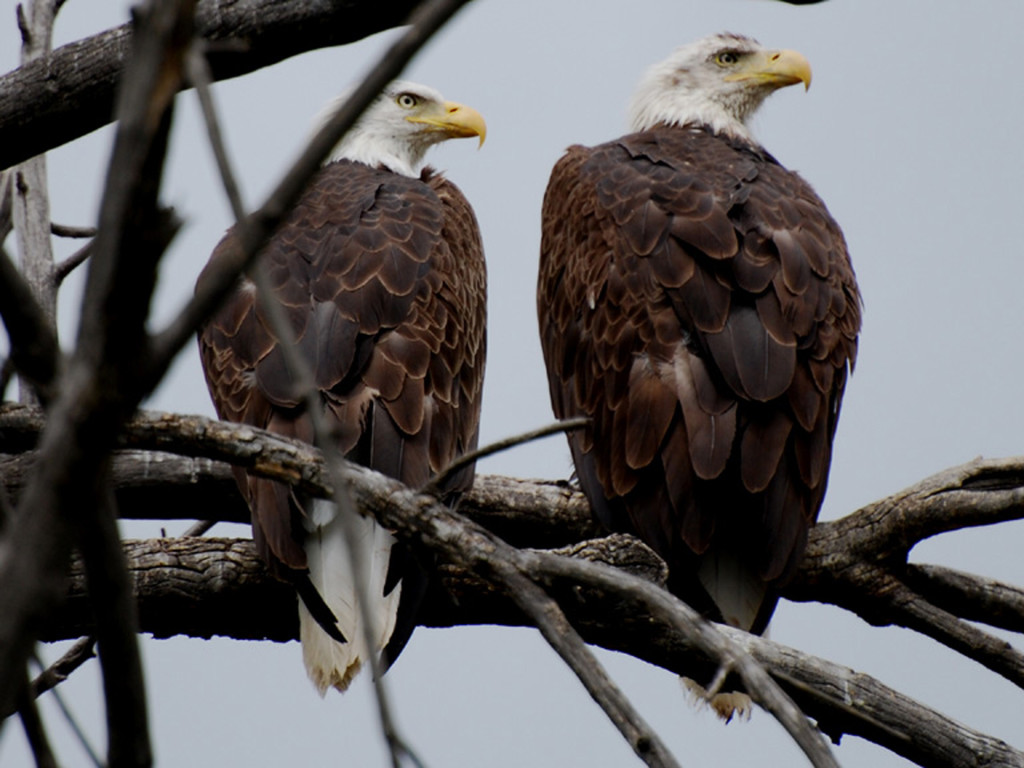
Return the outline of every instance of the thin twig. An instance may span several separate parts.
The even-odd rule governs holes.
[[[333,498],[342,527],[351,565],[350,575],[356,591],[365,643],[370,652],[366,661],[370,667],[382,730],[390,750],[393,768],[400,768],[402,754],[414,754],[398,733],[381,671],[380,659],[373,651],[376,635],[376,617],[370,609],[372,601],[368,585],[360,576],[364,571],[363,564],[364,552],[357,546],[358,532],[356,521],[362,514],[347,491],[348,485],[344,480],[341,470],[342,457],[337,450],[332,431],[323,415],[322,406],[310,368],[299,352],[289,321],[280,303],[274,299],[272,289],[261,266],[257,264],[250,272],[258,298],[272,332],[276,335],[287,367],[298,391],[305,402],[305,411],[313,426],[315,444],[322,452],[326,471],[335,490]]]
[[[372,650],[367,660],[372,676],[382,730],[389,748],[393,768],[399,768],[402,754],[415,755],[398,732],[376,654],[372,652],[376,635],[376,618],[370,610],[371,600],[368,586],[361,577],[363,552],[356,545],[355,517],[360,514],[344,489],[337,463],[340,457],[335,449],[332,432],[322,415],[320,398],[309,366],[298,352],[293,331],[280,303],[276,301],[261,264],[254,264],[248,274],[256,286],[258,299],[271,329],[277,338],[288,369],[295,382],[295,388],[305,402],[305,409],[313,426],[315,444],[321,449],[328,472],[334,480],[336,512],[343,524],[345,543],[349,551],[350,577],[356,588],[366,647]],[[244,238],[248,220],[225,148],[209,89],[209,74],[204,63],[192,56],[190,73],[199,97],[210,140],[224,187],[236,219],[236,227],[240,237]]]
[[[603,667],[568,621],[556,601],[514,565],[514,561],[497,558],[492,565],[493,572],[504,587],[507,593],[538,629],[550,645],[573,671],[595,701],[599,705],[635,752],[647,765],[671,768],[678,768],[679,764],[654,730],[648,724],[607,674]]]
[[[210,88],[211,76],[205,56],[197,40],[191,48],[186,61],[186,72],[196,92],[207,131],[209,141],[225,192],[238,227],[244,229],[247,215],[238,184],[230,162]]]
[[[91,636],[85,636],[76,641],[59,659],[51,664],[34,679],[31,684],[31,695],[38,697],[66,680],[70,675],[87,661],[95,657],[94,648],[96,640]]]
[[[20,701],[19,708],[20,718],[36,764],[36,768],[57,768],[57,764],[48,740],[43,722],[34,696],[30,695],[28,686],[26,681]]]
[[[459,456],[433,477],[419,491],[431,495],[437,495],[444,482],[457,472],[470,464],[475,464],[477,460],[544,437],[587,427],[590,423],[590,418],[581,416],[558,421],[540,428],[493,442],[485,446]]]
[[[53,278],[58,288],[70,273],[76,268],[85,262],[92,254],[95,241],[91,241],[85,244],[74,253],[60,262],[55,266]]]
[[[53,235],[60,237],[82,239],[95,237],[98,230],[94,227],[86,227],[63,225],[51,221],[50,228]]]
[[[184,537],[195,537],[204,535],[216,525],[217,521],[211,520],[205,520],[203,521],[199,521],[188,528],[185,532],[181,534]]]
[[[16,21],[22,40],[23,46],[30,46],[33,40],[27,19],[26,19],[24,6],[19,2],[16,7]]]
[[[0,171],[0,245],[2,245],[8,234],[12,231],[13,225],[12,217],[13,197],[13,169],[9,169],[4,171]]]
[[[80,745],[88,756],[90,761],[95,768],[106,768],[105,764],[91,744],[85,732],[79,724],[57,688],[53,688],[49,692],[53,698]],[[35,660],[37,665],[42,668],[40,660],[36,656]]]
[[[29,685],[28,694],[31,698],[37,698],[51,690],[64,681],[83,664],[90,659],[95,657],[94,649],[95,639],[90,636],[80,638],[57,660],[39,674]],[[14,710],[6,711],[0,711],[0,721],[13,714]],[[37,656],[35,661],[41,665]]]
[[[575,560],[537,551],[529,553],[532,567],[529,572],[536,577],[559,577],[592,584],[628,599],[640,601],[646,615],[671,627],[685,637],[706,655],[735,670],[740,677],[748,694],[779,721],[816,768],[837,768],[838,765],[820,734],[810,726],[805,715],[768,674],[761,664],[694,610],[665,590],[635,576],[602,564]]]

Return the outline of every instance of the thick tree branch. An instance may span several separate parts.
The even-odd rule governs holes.
[[[123,443],[134,448],[171,449],[207,458],[185,459],[134,451],[118,458],[120,493],[146,507],[155,494],[143,477],[163,479],[180,475],[181,505],[173,517],[217,516],[214,509],[202,507],[202,498],[211,493],[225,509],[222,519],[245,519],[244,505],[229,502],[233,489],[228,470],[209,458],[229,459],[261,473],[295,483],[314,493],[325,491],[316,451],[254,430],[195,417],[144,414],[128,425]],[[838,703],[846,694],[833,696],[825,704],[815,701],[830,690],[840,691],[861,679],[846,671],[838,671],[842,684],[813,675],[817,660],[797,674],[789,666],[779,673],[791,694],[829,734],[858,733],[926,765],[966,764],[954,745],[965,746],[1002,764],[1014,764],[1015,753],[1000,742],[955,727],[949,736],[921,748],[915,724],[921,713],[911,707],[909,721],[905,701],[890,707],[881,700],[893,694],[867,686],[871,707],[859,705],[856,717]],[[840,520],[819,525],[813,530],[807,558],[787,594],[796,599],[819,599],[852,607],[869,616],[875,595],[851,593],[846,571],[866,568],[856,553],[904,551],[913,543],[899,523],[902,516],[899,500],[914,495],[906,492]],[[516,543],[551,546],[585,537],[594,531],[583,497],[561,483],[540,484],[483,476],[465,499],[462,510],[518,539]],[[1023,460],[975,462],[917,485],[945,516],[955,519],[958,514],[944,499],[949,494],[979,502],[983,513],[963,508],[962,517],[970,523],[1020,517],[1024,512],[1017,503],[1013,485],[1022,475]],[[275,604],[261,593],[275,589],[280,612],[280,625],[228,628],[234,637],[272,636],[276,639],[294,636],[294,598],[286,587],[242,580],[219,565],[217,589],[200,591],[209,604]],[[448,589],[460,589],[458,606],[432,597],[429,623],[510,622],[510,614],[492,588],[474,586],[469,576],[448,569],[443,576]],[[625,618],[595,625],[583,633],[585,638],[647,659],[699,679],[710,679],[718,667],[679,661],[654,640],[650,648],[636,638],[647,630],[630,626]],[[186,612],[147,610],[145,598],[141,604],[143,626],[159,635],[177,632],[200,635],[215,632],[226,611],[215,609],[207,622],[194,604]],[[24,451],[30,448],[42,422],[38,410],[9,405],[0,410],[0,451]],[[212,538],[198,545],[212,548],[202,556],[221,564],[237,561],[235,544],[225,550]],[[10,490],[18,492],[18,473],[29,458],[12,456],[1,465]],[[998,600],[1009,600],[1020,592],[1004,585],[993,593]],[[64,630],[72,634],[83,632],[88,619],[79,619]],[[945,719],[931,719],[926,730],[950,728]],[[163,574],[139,587],[140,594],[166,579]],[[891,516],[878,521],[877,508],[887,503]],[[890,540],[874,541],[873,536],[898,537],[899,547]],[[907,564],[897,562],[892,573],[904,574]],[[232,610],[231,614],[252,617],[260,612]],[[912,566],[909,575],[920,579],[922,566]],[[167,617],[187,615],[191,618],[180,624]],[[230,593],[236,578],[243,597]],[[974,590],[985,582],[971,576]],[[155,615],[163,616],[164,625],[152,623]],[[942,752],[955,757],[939,759]],[[595,614],[607,618],[606,610]]]
[[[481,528],[475,527],[466,528],[460,516],[422,496],[414,497],[434,504],[429,514],[416,516],[393,502],[413,492],[362,467],[347,466],[345,480],[359,508],[372,514],[390,528],[401,532],[414,543],[421,541],[433,553],[452,563],[488,569],[488,556],[497,555],[499,560],[517,562],[518,557],[513,549]],[[241,465],[254,472],[292,483],[317,496],[324,496],[332,490],[325,478],[324,468],[317,451],[307,445],[275,437],[257,430],[195,418],[194,423],[202,428],[202,434],[195,435],[204,446],[191,445],[201,452],[210,451],[222,458],[226,450]],[[234,453],[239,443],[224,442],[222,429],[236,436],[248,434],[262,442],[255,452],[241,458]],[[761,690],[773,688],[773,684],[766,678],[758,678],[746,665],[745,682],[757,699],[763,703],[771,699]],[[705,638],[703,651],[723,655],[718,664],[737,665],[736,650],[724,650],[720,639],[713,645]],[[677,631],[708,634],[711,630],[691,610],[685,622],[676,622]],[[136,427],[144,423],[143,433],[147,426],[157,428],[148,434],[151,439],[162,432],[159,420],[135,420],[126,434],[136,434]],[[786,726],[798,729],[807,725],[789,717],[782,720]],[[783,707],[770,704],[769,709],[778,715]],[[267,446],[276,459],[268,463]],[[507,582],[501,582],[504,589],[512,589]],[[673,599],[662,591],[663,599]],[[210,437],[219,433],[220,439]]]
[[[49,326],[55,333],[56,323],[56,287],[53,280],[54,265],[50,237],[50,210],[45,156],[37,156],[26,160],[14,169],[13,221],[16,232],[23,274],[43,312]],[[58,7],[49,0],[33,0],[26,6],[19,6],[19,19],[23,41],[21,63],[26,66],[45,61],[51,53],[53,25]],[[22,384],[22,401],[31,402],[31,388]]]
[[[14,344],[16,332],[12,332],[12,359],[16,368],[23,366],[29,371],[19,379],[19,397],[22,402],[47,402],[52,395],[48,390],[56,359],[55,350],[45,346],[49,337],[56,338],[56,286],[53,279],[54,265],[50,235],[50,211],[46,157],[41,155],[25,161],[12,170],[12,182],[8,190],[12,197],[11,223],[15,228],[22,276],[6,274],[2,278],[17,283],[4,288],[6,302],[16,301],[24,303],[24,307],[10,308],[4,312],[5,319],[16,311],[20,316],[20,336],[31,336],[34,343],[21,350]],[[56,6],[44,0],[34,0],[26,6],[18,6],[18,17],[23,40],[21,63],[26,66],[45,59],[50,55]],[[17,298],[12,294],[21,292],[29,295]],[[6,265],[3,271],[10,272]]]
[[[45,59],[16,69],[0,78],[0,169],[10,166],[86,134],[112,121],[114,94],[131,47],[131,29],[129,23],[59,48]],[[403,23],[417,5],[416,0],[397,0],[385,3],[368,0],[316,4],[304,0],[202,0],[196,12],[196,32],[206,43],[206,53],[215,81],[240,76],[304,52],[352,42]]]
[[[181,635],[207,638],[217,634],[243,639],[294,640],[298,632],[296,601],[292,588],[269,578],[250,541],[214,538],[169,538],[124,542],[136,585],[142,630],[158,637]],[[767,669],[823,731],[837,740],[843,733],[861,736],[925,766],[1023,766],[1024,755],[998,740],[972,730],[904,696],[868,676],[743,632],[721,629]],[[680,674],[708,681],[718,667],[677,632],[651,619],[617,594],[572,579],[553,587],[570,620],[588,642],[630,654]],[[422,624],[444,627],[479,623],[521,625],[527,622],[516,606],[472,572],[447,566],[440,570],[441,581],[426,599]],[[89,612],[80,570],[75,566],[67,607],[47,633],[46,638],[76,637],[90,629]],[[627,537],[594,543],[597,559],[614,564],[634,563],[646,548]]]
[[[875,617],[880,611],[887,625],[891,624],[915,630],[980,663],[1020,687],[1024,689],[1024,655],[1014,649],[1009,643],[974,626],[929,602],[897,578],[874,569],[865,568],[859,579],[851,583],[859,585],[864,593],[871,596],[870,616]]]
[[[1024,589],[993,580],[934,565],[910,565],[907,571],[907,583],[932,603],[944,607],[953,614],[965,620],[980,622],[996,627],[1024,634]]]
[[[1003,640],[963,621],[968,618],[997,626],[1007,625],[1004,616],[1012,603],[1003,602],[991,621],[979,616],[976,608],[968,616],[955,613],[962,598],[950,598],[949,590],[918,591],[912,586],[922,573],[906,562],[911,548],[920,541],[931,536],[973,526],[993,524],[1024,517],[1024,461],[1020,459],[978,460],[942,472],[912,487],[836,521],[814,528],[799,576],[787,589],[786,596],[795,600],[813,600],[835,604],[855,613],[871,624],[904,626],[926,635],[993,670],[1024,689],[1024,655]],[[978,579],[972,590],[989,589],[993,600],[1012,600],[1011,592],[992,583]]]

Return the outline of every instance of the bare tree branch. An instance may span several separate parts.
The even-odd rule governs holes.
[[[91,764],[97,768],[106,768],[81,726],[71,710],[64,701],[58,689],[51,689],[50,693],[82,749],[87,755]],[[37,657],[35,661],[42,667]]]
[[[211,537],[190,539],[170,538],[124,542],[139,597],[141,629],[158,637],[182,634],[197,637],[223,635],[244,639],[295,640],[299,634],[294,590],[268,576],[250,541]],[[726,628],[719,628],[758,660],[826,734],[838,741],[842,734],[862,736],[924,766],[1024,766],[1024,754],[999,741],[970,729],[902,695],[870,677],[770,641]],[[574,578],[552,587],[570,620],[588,642],[633,655],[676,673],[709,680],[718,668],[674,629],[652,620],[638,607],[585,580],[581,583]],[[428,595],[422,616],[424,626],[452,626],[479,623],[517,625],[528,623],[518,608],[471,571],[446,566],[440,570],[441,587]],[[77,636],[89,628],[89,611],[79,568],[74,568],[67,609],[61,613],[61,626],[52,626],[48,639]],[[628,549],[615,542],[597,548],[603,561],[626,566],[646,547],[627,537]]]
[[[52,234],[59,237],[84,239],[85,238],[92,238],[96,236],[97,230],[93,227],[79,227],[59,224],[51,222],[50,228]]]
[[[45,155],[39,155],[24,162],[13,170],[13,224],[16,232],[22,272],[50,333],[56,335],[56,285],[53,279],[54,264],[50,236],[50,214]],[[46,0],[33,0],[27,7],[19,6],[18,18],[23,41],[21,62],[23,66],[46,60],[50,54],[56,9],[53,3]],[[20,379],[20,399],[24,402],[37,402],[32,379]]]
[[[837,702],[849,700],[841,687],[863,683],[851,671],[837,671],[842,681],[824,681],[816,675],[820,660],[813,660],[797,674],[788,667],[785,673],[818,691],[814,695],[781,680],[804,710],[818,718],[820,727],[834,736],[844,732],[860,734],[924,764],[956,765],[965,743],[985,755],[997,755],[996,764],[1014,764],[1004,744],[957,728],[925,750],[924,758],[916,736],[911,747],[904,744],[908,730],[923,714],[900,699],[891,706],[892,692],[870,689],[871,707],[860,704],[855,718]],[[179,450],[201,456],[225,458],[286,482],[292,481],[311,493],[326,492],[314,450],[248,429],[195,417],[143,415],[129,424],[124,439],[128,446]],[[583,496],[562,484],[515,481],[505,478],[480,477],[476,487],[465,497],[461,510],[510,534],[518,532],[518,543],[540,545],[584,537],[594,530]],[[899,536],[905,550],[911,543],[901,528],[874,524],[877,505],[886,504],[894,521],[902,517],[901,501],[916,495],[903,492],[841,520],[821,524],[812,530],[808,554],[786,595],[799,600],[815,599],[844,605],[865,615],[877,595],[849,593],[849,582],[836,585],[836,574],[858,567],[853,554],[862,549],[885,552],[893,547],[884,541],[872,542],[875,536]],[[1024,459],[978,461],[938,475],[917,486],[923,499],[937,506],[937,514],[961,515],[973,524],[980,516],[968,508],[953,513],[946,496],[961,499],[964,487],[971,488],[970,502],[978,502],[985,511],[984,519],[1001,520],[1024,515],[1024,510],[1016,503],[1012,487],[1024,467]],[[193,497],[179,497],[182,507],[175,516],[185,518],[214,511],[201,503],[208,493],[219,499],[210,506],[223,506],[232,485],[227,470],[205,460],[187,460],[181,464],[167,456],[133,453],[122,459],[121,471],[145,462],[146,470],[125,475],[135,494],[144,493],[144,485],[130,478],[160,473],[162,466],[191,474],[186,486],[195,490]],[[612,628],[598,626],[587,631],[586,639],[637,655],[699,679],[710,679],[718,667],[702,668],[676,661],[663,650],[639,650],[646,645],[617,618]],[[42,424],[37,410],[10,406],[0,409],[0,450],[27,449]],[[509,612],[494,607],[494,592],[480,589],[477,601],[466,593],[459,596],[460,615],[436,600],[433,617],[447,616],[450,623],[481,621],[509,623]],[[294,635],[294,596],[285,588],[279,596],[292,618],[273,629],[252,627],[235,636]],[[210,634],[223,619],[217,616],[197,630],[153,627],[151,614],[144,610],[143,624],[159,635],[179,631]],[[267,605],[267,599],[253,596],[260,588],[243,580],[238,588],[250,596],[233,598]],[[225,507],[228,519],[245,519],[244,504]],[[470,583],[448,571],[445,583]],[[815,698],[830,690],[835,691],[826,706]],[[997,588],[995,594],[1007,598],[1016,591]],[[215,562],[234,562],[237,556],[224,554]],[[217,539],[203,540],[202,546],[218,548]],[[932,726],[946,721],[930,719],[924,727],[931,733]],[[135,504],[149,505],[148,497],[135,496]],[[904,573],[907,565],[896,563],[894,573]],[[198,616],[196,605],[191,605],[189,616]],[[68,631],[82,633],[81,622]],[[941,760],[935,756],[942,753],[955,756]],[[232,611],[251,617],[251,611]],[[220,590],[217,600],[227,599]],[[392,504],[395,497],[383,494]]]
[[[32,681],[30,691],[31,695],[37,698],[66,680],[70,675],[87,661],[95,657],[95,638],[88,636],[79,639],[56,661],[51,664]]]
[[[13,228],[12,212],[13,202],[13,177],[14,173],[13,169],[0,171],[0,247],[6,239],[6,238]]]
[[[552,647],[574,672],[592,697],[606,714],[638,756],[648,765],[671,768],[680,766],[655,731],[651,728],[614,683],[569,622],[556,601],[510,563],[496,559],[491,565],[492,569],[505,586],[508,593]]]
[[[79,266],[83,264],[92,254],[94,245],[94,241],[90,240],[74,253],[56,265],[53,276],[54,282],[58,288],[70,273]]]
[[[587,417],[576,417],[563,420],[511,437],[497,441],[463,455],[459,457],[436,475],[420,490],[424,493],[437,494],[439,489],[447,479],[464,467],[480,459],[541,438],[562,432],[566,432],[586,427],[591,420]]]
[[[933,604],[941,607],[965,620],[980,622],[996,627],[1024,634],[1024,589],[993,580],[934,565],[910,565],[907,571],[907,581],[910,586]]]
[[[23,689],[19,710],[20,716],[29,745],[36,763],[37,768],[57,768],[57,764],[48,740],[44,726],[34,697],[28,695],[28,687],[27,682]]]
[[[251,463],[244,460],[240,462],[250,470],[276,479],[296,481],[308,492],[321,497],[329,490],[318,455],[311,447],[280,438],[272,438],[269,433],[261,433],[265,441],[277,443],[284,453],[279,456],[283,461],[280,474],[265,461],[266,455]],[[455,535],[455,540],[450,540],[440,533],[446,525],[457,529],[462,525],[461,518],[448,510],[437,508],[431,512],[429,524],[421,522],[429,531],[418,530],[419,535],[434,537],[429,549],[453,563],[466,556],[461,548],[468,547],[473,536],[487,537],[487,543],[477,543],[477,549],[482,548],[491,553],[501,553],[503,560],[516,562],[515,552],[505,544],[476,528],[469,532],[464,530]],[[779,717],[787,727],[798,731],[807,725],[797,721],[784,705],[763,689],[772,689],[774,685],[731,651],[727,661],[741,668],[748,688]],[[370,510],[392,529],[400,529],[407,521],[391,517],[394,513],[390,506],[398,490],[391,490],[383,501],[380,496],[372,496],[373,506],[360,485],[352,485],[360,508]],[[683,632],[703,632],[705,653],[722,653],[720,640],[713,639],[706,634],[712,630],[691,610],[687,615],[685,623],[678,623],[677,628]],[[210,423],[203,428],[205,438],[213,431],[225,427],[252,433],[257,431],[247,427]],[[346,471],[346,485],[370,471],[350,466]],[[488,568],[488,562],[485,558],[475,561],[477,568]],[[513,591],[511,584],[504,583],[506,591]],[[801,746],[808,743],[807,738],[800,738]],[[287,459],[284,454],[292,454]],[[666,596],[658,599],[671,599]]]
[[[907,556],[914,545],[925,538],[963,528],[1024,518],[1024,462],[1019,459],[979,460],[944,471],[912,487],[839,520],[814,528],[799,578],[785,592],[792,599],[832,603],[855,613],[872,625],[900,625],[926,635],[975,660],[1024,689],[1024,655],[1003,640],[949,613],[956,603],[942,603],[945,592],[930,592],[939,602],[929,602],[929,596],[914,589],[912,583],[922,573],[908,565]],[[1009,598],[1008,590],[995,588],[999,595]]]
[[[700,653],[717,662],[716,681],[722,671],[735,671],[742,681],[744,688],[754,700],[772,714],[789,733],[815,766],[835,766],[835,761],[820,735],[810,727],[804,714],[746,651],[742,651],[730,641],[726,642],[713,625],[665,590],[632,576],[609,569],[594,569],[591,565],[541,552],[532,552],[528,556],[534,563],[528,571],[534,578],[546,581],[554,579],[592,585],[617,595],[626,602],[636,602],[636,613],[660,621],[680,634]]]

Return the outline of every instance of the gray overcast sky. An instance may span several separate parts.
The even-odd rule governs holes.
[[[860,355],[844,406],[823,518],[840,516],[942,469],[974,458],[1024,453],[1024,408],[1021,404],[1024,260],[1020,251],[1024,116],[1018,64],[1024,4],[1003,0],[834,0],[802,9],[762,0],[475,0],[417,59],[405,75],[481,110],[489,124],[488,142],[478,153],[470,142],[448,142],[430,158],[466,192],[480,219],[490,271],[490,338],[482,443],[551,420],[536,330],[534,297],[541,197],[551,167],[568,144],[604,142],[625,132],[625,105],[641,72],[676,46],[725,29],[805,53],[815,70],[809,93],[792,88],[773,95],[756,120],[756,134],[771,153],[813,183],[845,231],[866,304]],[[418,632],[387,679],[405,734],[429,766],[634,765],[635,758],[578,684],[532,630],[477,628]],[[298,645],[146,639],[144,651],[159,765],[386,765],[367,680],[322,702],[304,677]],[[1021,692],[978,666],[906,631],[873,628],[835,608],[783,603],[771,628],[773,639],[863,671],[971,726],[1022,747]],[[393,31],[349,47],[312,53],[216,88],[247,203],[254,207],[294,156],[325,101],[359,77],[391,39]],[[803,759],[770,717],[759,710],[750,722],[724,726],[689,704],[673,675],[617,654],[601,653],[614,676],[686,766],[799,766]],[[165,322],[182,303],[230,217],[196,118],[194,94],[181,96],[164,198],[188,224],[164,264],[155,324]],[[1024,525],[1017,523],[927,541],[912,557],[1024,584]],[[105,129],[49,155],[54,219],[69,224],[92,224],[112,133]],[[480,471],[530,477],[566,477],[571,469],[564,438],[555,438],[486,460]],[[194,348],[188,348],[148,407],[212,415]],[[60,44],[123,22],[125,4],[70,0],[57,23]],[[93,662],[62,688],[93,742],[103,744],[98,676]],[[847,737],[836,753],[843,766],[895,766],[907,764],[862,741]],[[0,17],[0,72],[16,67],[18,41],[11,0]],[[13,723],[0,738],[0,764],[30,765],[20,728]],[[84,760],[50,703],[44,712],[67,766]],[[64,339],[72,339],[77,289],[73,283],[61,304]],[[127,524],[127,535],[153,535],[153,529]]]

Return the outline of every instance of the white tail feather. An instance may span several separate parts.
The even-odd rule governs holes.
[[[337,619],[339,630],[349,642],[339,643],[326,634],[300,600],[300,637],[307,674],[322,697],[331,686],[343,691],[348,687],[363,662],[368,656],[366,634],[362,621],[349,551],[344,538],[344,525],[333,504],[317,500],[314,505],[313,521],[309,522],[305,546],[311,581]],[[355,535],[355,542],[361,553],[358,559],[367,594],[371,596],[370,612],[374,633],[372,653],[379,654],[387,644],[395,625],[401,588],[400,584],[385,598],[383,592],[394,537],[370,517],[358,517],[350,526]]]
[[[706,552],[697,572],[702,585],[711,597],[721,613],[724,623],[750,632],[767,594],[767,586],[757,573],[742,561],[735,553],[720,550]]]

